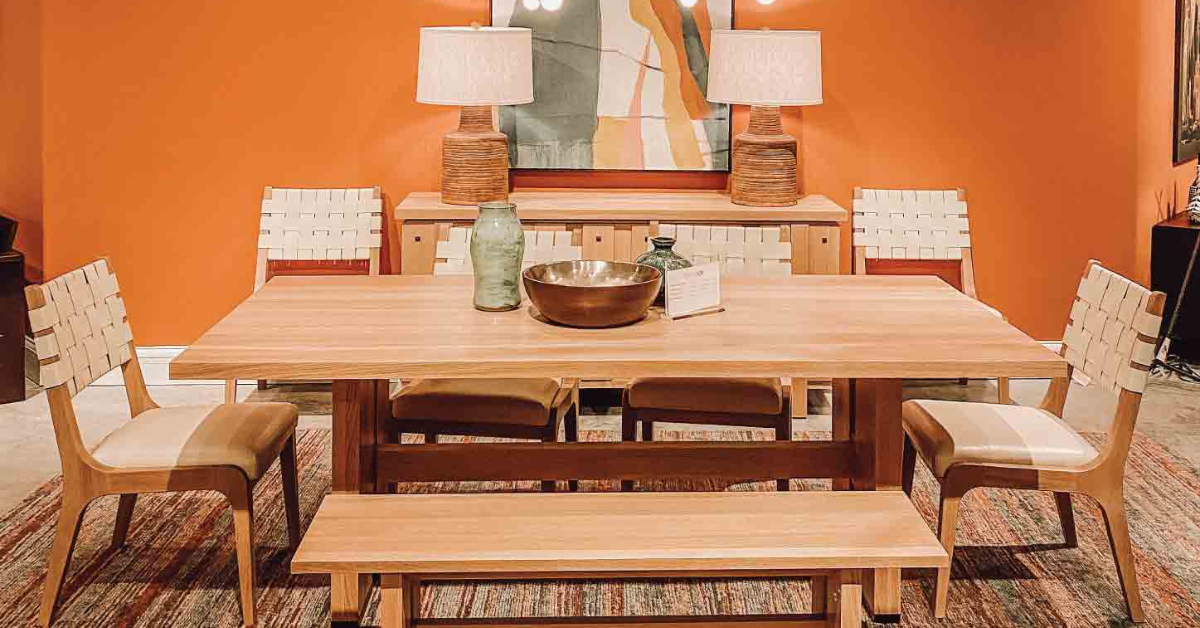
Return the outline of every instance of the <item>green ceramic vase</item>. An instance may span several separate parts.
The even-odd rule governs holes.
[[[692,267],[692,262],[674,252],[673,247],[676,241],[674,238],[661,236],[650,239],[653,249],[637,258],[636,263],[648,265],[658,269],[663,275],[662,285],[654,304],[662,305],[665,300],[666,272]]]
[[[506,311],[518,308],[521,302],[520,287],[520,274],[525,245],[524,232],[516,213],[516,205],[503,202],[491,202],[480,204],[470,243],[475,285],[474,296],[474,308],[484,311]]]

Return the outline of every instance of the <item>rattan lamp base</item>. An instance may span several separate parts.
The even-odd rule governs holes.
[[[734,204],[750,206],[792,206],[798,203],[797,170],[797,140],[783,131],[778,107],[754,106],[751,111],[749,129],[735,137],[730,190],[731,200]]]
[[[509,155],[506,135],[493,129],[491,108],[483,106],[463,106],[458,130],[445,135],[443,140],[441,197],[443,203],[455,205],[476,205],[482,202],[507,200],[509,188]]]

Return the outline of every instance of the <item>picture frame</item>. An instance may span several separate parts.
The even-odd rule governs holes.
[[[1177,0],[1176,15],[1175,66],[1173,124],[1173,164],[1179,165],[1197,158],[1200,153],[1200,0]]]
[[[509,137],[510,166],[515,171],[531,173],[606,173],[635,172],[724,174],[730,172],[732,157],[732,112],[729,105],[710,103],[705,99],[710,30],[733,27],[733,0],[700,0],[693,8],[670,2],[679,15],[660,15],[666,6],[634,0],[570,0],[552,9],[532,9],[522,0],[491,0],[491,25],[534,28],[534,103],[498,108],[497,127]],[[595,36],[596,41],[576,41]],[[670,57],[661,59],[664,48]]]

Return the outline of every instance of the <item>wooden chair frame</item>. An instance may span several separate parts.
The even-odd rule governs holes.
[[[258,246],[256,259],[254,292],[259,291],[278,270],[273,270],[274,262],[293,262],[319,265],[315,267],[290,268],[282,274],[297,275],[313,275],[344,274],[344,269],[339,273],[338,262],[361,262],[366,261],[368,274],[374,276],[380,274],[382,242],[379,247],[370,247],[368,259],[324,260],[295,260],[291,259],[275,260],[269,259],[269,249]],[[237,379],[232,379],[225,382],[225,403],[236,403]],[[263,201],[271,201],[276,188],[268,186],[264,190]],[[373,186],[372,199],[382,200],[381,186]],[[258,390],[265,390],[268,386],[267,380],[257,380]],[[386,230],[381,228],[381,239]]]
[[[121,469],[102,464],[93,457],[83,443],[68,384],[47,388],[48,401],[63,472],[62,506],[49,560],[39,617],[41,626],[50,627],[84,514],[93,501],[103,496],[121,495],[110,550],[119,550],[126,542],[138,494],[206,490],[217,491],[224,495],[232,508],[238,566],[240,598],[245,626],[253,626],[256,620],[254,600],[255,578],[253,539],[253,490],[256,483],[237,466],[212,466]],[[290,548],[294,550],[300,542],[300,525],[295,437],[293,433],[272,455],[280,460]],[[130,359],[121,366],[131,418],[160,407],[150,396],[141,372],[134,341],[128,343]],[[25,293],[30,311],[47,306],[40,286],[28,286]],[[103,258],[111,270],[111,262]]]
[[[631,407],[627,387],[622,393],[622,441],[633,442],[638,441],[638,424],[641,423],[641,440],[648,443],[654,440],[654,425],[655,421],[696,425],[716,425],[774,429],[776,441],[792,441],[792,387],[796,384],[794,380],[792,386],[782,386],[782,405],[780,413],[771,415],[763,414],[722,413]],[[790,479],[776,479],[777,491],[789,491]],[[634,480],[622,480],[622,491],[631,491],[634,487]],[[798,390],[807,390],[807,385],[802,383]]]
[[[976,288],[972,249],[964,246],[961,250],[961,259],[945,260],[928,259],[916,260],[901,260],[923,265],[952,265],[958,267],[961,284],[961,292],[973,299],[982,303],[978,296]],[[853,249],[852,274],[869,274],[867,268],[867,254],[866,247],[855,245]],[[1011,403],[1010,386],[1010,378],[997,378],[998,402],[1006,405]],[[966,189],[957,188],[958,200],[965,202],[967,198]],[[857,186],[854,190],[854,199],[859,200],[863,199],[863,188]],[[960,383],[967,384],[967,379],[962,379]]]
[[[560,430],[564,431],[566,442],[578,442],[578,422],[580,387],[576,379],[564,379],[551,405],[546,424],[542,426],[518,425],[508,425],[496,423],[448,421],[431,418],[402,418],[393,416],[389,424],[389,442],[399,444],[403,433],[423,434],[427,445],[436,445],[440,435],[494,437],[533,440],[549,443],[557,442]],[[556,490],[556,481],[543,479],[541,486],[543,492],[552,492]],[[578,491],[578,480],[568,480],[570,491]]]
[[[1144,618],[1123,496],[1124,472],[1143,394],[1121,388],[1114,419],[1107,430],[1106,440],[1098,456],[1086,464],[1068,467],[1041,467],[1030,465],[967,463],[951,466],[941,480],[938,533],[943,545],[953,559],[957,518],[962,497],[971,490],[985,487],[1053,492],[1063,531],[1065,546],[1073,548],[1078,544],[1072,505],[1072,493],[1084,494],[1096,501],[1102,509],[1119,579],[1130,616],[1137,623],[1142,623]],[[1039,407],[1062,419],[1074,367],[1069,366],[1067,378],[1053,380]],[[903,490],[911,496],[917,451],[906,426],[903,460]],[[938,570],[933,614],[938,618],[946,617],[950,571],[949,567]],[[1151,292],[1145,312],[1155,316],[1162,316],[1166,296],[1159,292]],[[1066,356],[1067,348],[1065,344],[1059,354]],[[1098,262],[1088,262],[1088,270]],[[1157,339],[1142,339],[1152,343]],[[933,462],[925,461],[932,469]]]

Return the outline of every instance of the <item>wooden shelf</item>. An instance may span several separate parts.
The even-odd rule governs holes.
[[[788,223],[843,222],[848,219],[847,211],[823,195],[804,195],[795,207],[751,207],[734,205],[725,194],[705,191],[643,192],[588,190],[584,191],[521,191],[510,194],[510,201],[518,205],[518,215],[524,220],[612,221],[750,222],[757,221]],[[395,209],[395,220],[402,222],[416,220],[474,220],[478,211],[474,207],[442,204],[437,192],[418,192],[408,195]]]

